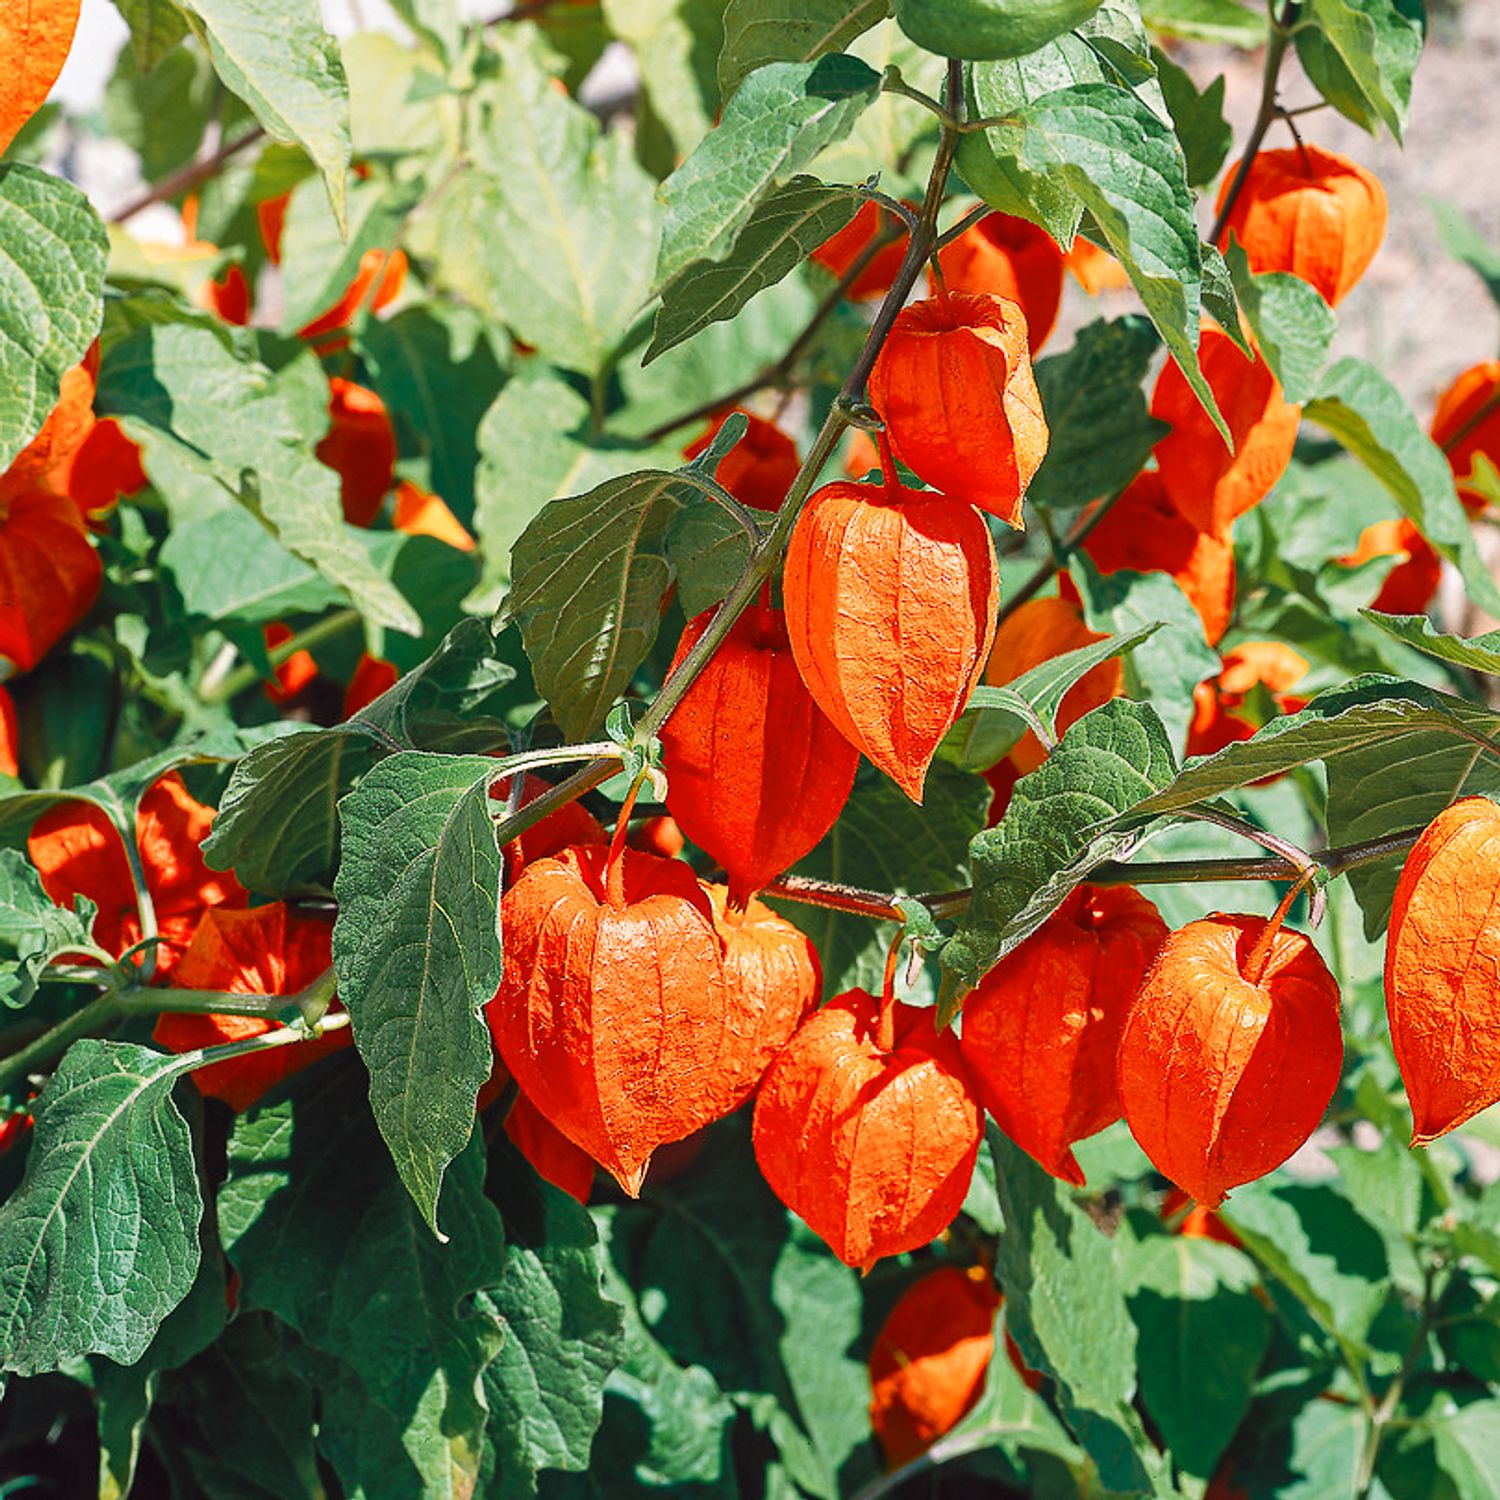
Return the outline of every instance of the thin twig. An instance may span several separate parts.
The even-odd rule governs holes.
[[[225,165],[266,137],[268,132],[257,126],[200,161],[192,162],[159,183],[111,217],[110,222],[116,225],[122,224],[149,208],[176,198],[218,175]]]
[[[1037,595],[1046,584],[1064,568],[1095,528],[1099,525],[1125,492],[1123,488],[1096,505],[1060,543],[1053,543],[1051,556],[1043,561],[1027,581],[1003,603],[997,618],[1001,624],[1024,604]]]

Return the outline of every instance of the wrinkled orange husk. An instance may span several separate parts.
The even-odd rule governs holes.
[[[1220,694],[1234,707],[1258,686],[1263,686],[1279,701],[1303,680],[1309,670],[1309,662],[1285,643],[1277,641],[1243,641],[1223,655],[1219,681]]]
[[[783,580],[787,629],[798,668],[816,704],[853,745],[919,803],[926,772],[940,742],[964,708],[992,644],[1000,587],[993,543],[983,519],[967,504],[907,490],[834,482],[813,495],[798,521],[788,550]]]
[[[475,540],[442,499],[407,481],[401,481],[397,486],[392,524],[396,530],[411,535],[425,535],[444,542],[460,551],[472,551],[476,546]]]
[[[1166,939],[1130,1009],[1119,1049],[1118,1091],[1127,1125],[1157,1170],[1207,1208],[1217,1208],[1229,1189],[1267,1174],[1293,1154],[1315,1131],[1339,1083],[1343,1051],[1337,984],[1307,936],[1284,929],[1277,933],[1258,984],[1245,977],[1244,967],[1267,924],[1263,917],[1219,914],[1189,924]]]
[[[633,848],[665,858],[676,858],[682,854],[686,845],[686,840],[676,820],[670,816],[656,816],[644,820],[630,833],[630,844]]]
[[[939,252],[938,260],[949,292],[993,294],[1018,304],[1024,312],[1031,354],[1035,355],[1055,327],[1065,275],[1063,252],[1047,232],[1023,219],[997,212],[991,213]],[[929,269],[929,287],[936,291],[936,281]]]
[[[199,300],[223,321],[236,326],[245,326],[249,323],[251,311],[251,289],[242,267],[236,263],[228,266],[220,277],[205,282],[199,293]]]
[[[8,0],[0,9],[0,95],[0,153],[7,149],[21,128],[42,107],[61,72],[72,45],[79,18],[81,0]]]
[[[347,686],[343,706],[343,713],[346,720],[354,717],[392,687],[399,679],[400,673],[393,663],[365,652],[361,656]]]
[[[1263,500],[1290,463],[1300,418],[1300,408],[1285,401],[1280,386],[1264,360],[1249,360],[1220,329],[1204,325],[1199,350],[1201,368],[1235,440],[1232,455],[1175,361],[1169,358],[1159,376],[1152,396],[1151,413],[1173,428],[1154,448],[1161,482],[1172,504],[1194,527],[1228,541],[1233,521]]]
[[[1035,667],[1062,654],[1106,639],[1106,635],[1087,628],[1079,605],[1069,599],[1050,597],[1023,602],[1002,624],[996,634],[984,673],[987,684],[1000,687]],[[1056,724],[1059,736],[1084,715],[1121,693],[1123,686],[1123,670],[1119,659],[1111,659],[1093,668],[1068,690],[1060,707]],[[1022,775],[1037,769],[1047,755],[1034,733],[1029,730],[1008,755]]]
[[[112,418],[95,422],[77,451],[68,478],[68,492],[86,518],[93,520],[109,510],[120,498],[133,495],[146,486],[147,478],[141,465],[140,450]]]
[[[719,463],[715,471],[716,480],[742,503],[757,509],[772,511],[779,508],[800,468],[800,461],[794,441],[773,423],[740,408],[733,408],[748,419],[746,435]],[[685,458],[692,459],[707,450],[730,413],[726,413],[710,420],[703,433],[683,450]]]
[[[814,944],[795,926],[753,898],[743,910],[730,907],[728,887],[714,884],[705,887],[711,903],[715,927],[721,942],[729,1027],[740,1042],[724,1063],[730,1074],[722,1081],[736,1108],[753,1093],[767,1067],[817,1006],[823,980]]]
[[[1431,429],[1432,440],[1442,447],[1459,487],[1459,496],[1471,514],[1481,513],[1489,502],[1483,494],[1466,483],[1474,473],[1476,457],[1482,455],[1500,470],[1500,403],[1490,406],[1500,388],[1500,360],[1483,361],[1462,372],[1438,399]]]
[[[1001,1300],[986,1270],[944,1266],[913,1283],[899,1298],[875,1337],[868,1363],[872,1392],[870,1421],[889,1468],[896,1468],[915,1460],[973,1409],[983,1392],[995,1342],[995,1318]]]
[[[275,667],[275,680],[264,685],[265,696],[273,703],[283,704],[294,698],[318,676],[319,669],[315,659],[307,649],[299,649]],[[267,650],[273,650],[291,640],[295,634],[284,622],[274,622],[264,627],[263,634]]]
[[[1119,290],[1129,287],[1129,278],[1120,262],[1108,252],[1081,236],[1076,236],[1065,258],[1065,265],[1089,296],[1096,297],[1104,290]]]
[[[836,277],[842,277],[880,229],[880,210],[873,201],[863,204],[849,223],[812,252],[811,259],[824,267]],[[889,291],[901,267],[906,251],[906,236],[901,236],[880,250],[850,286],[848,295],[852,300],[865,301],[880,299]]]
[[[1071,1147],[1112,1123],[1121,1115],[1115,1077],[1119,1041],[1131,1000],[1168,931],[1152,903],[1131,889],[1082,887],[1074,892],[1040,930],[988,972],[963,1006],[961,1049],[982,1104],[1006,1135],[1052,1174],[1081,1187],[1085,1178]]]
[[[1193,697],[1193,714],[1189,727],[1185,748],[1186,756],[1204,756],[1213,754],[1231,744],[1252,738],[1256,726],[1227,707],[1217,689],[1217,679],[1212,679],[1195,686]]]
[[[606,845],[610,836],[594,816],[576,800],[552,811],[503,847],[506,888],[515,885],[530,863],[559,854],[568,847]],[[524,807],[551,789],[551,784],[528,771],[524,776],[520,806]],[[512,778],[508,776],[491,786],[490,798],[496,801],[509,801]]]
[[[1180,1188],[1171,1188],[1166,1195],[1160,1209],[1160,1216],[1165,1223],[1187,1209],[1173,1231],[1185,1239],[1210,1239],[1242,1249],[1242,1241],[1217,1213],[1193,1202]]]
[[[386,406],[376,392],[336,376],[330,380],[330,430],[317,446],[317,458],[340,474],[342,502],[345,518],[354,525],[367,526],[373,521],[387,492],[394,483],[394,466],[397,450],[395,435]]]
[[[1331,305],[1337,305],[1366,272],[1383,240],[1387,219],[1387,198],[1376,176],[1344,157],[1314,146],[1259,151],[1221,234],[1220,249],[1227,248],[1231,234],[1244,247],[1252,273],[1289,272],[1312,284]],[[1226,171],[1217,203],[1221,209],[1238,169],[1238,164]]]
[[[1345,565],[1354,566],[1378,557],[1395,556],[1401,559],[1386,576],[1370,607],[1381,612],[1401,614],[1422,614],[1427,610],[1441,582],[1442,564],[1440,557],[1410,521],[1403,517],[1374,523],[1362,532],[1355,552],[1339,559]]]
[[[967,1193],[983,1132],[981,1111],[953,1033],[936,1033],[931,1011],[896,1004],[895,1048],[887,1055],[874,1042],[880,1001],[857,989],[833,1000],[803,1026],[766,1073],[756,1102],[753,1135],[756,1157],[768,1184],[848,1265],[868,1269],[878,1258],[925,1246],[953,1221]]]
[[[19,777],[18,749],[19,732],[14,700],[7,689],[0,685],[0,775]]]
[[[1141,473],[1087,535],[1082,547],[1102,574],[1120,571],[1164,571],[1176,581],[1202,618],[1206,643],[1216,645],[1226,629],[1233,610],[1236,578],[1233,547],[1227,540],[1194,526],[1169,500],[1157,470]]]
[[[71,498],[36,490],[0,501],[0,653],[24,673],[34,667],[61,638],[80,623],[94,603],[102,583],[102,565],[86,531],[81,513]]]
[[[782,611],[754,605],[741,616],[661,731],[663,766],[668,778],[668,807],[684,834],[724,866],[737,904],[806,855],[838,820],[852,788],[860,754],[813,700],[795,663]],[[672,664],[674,672],[714,616],[710,609],[687,624]]]
[[[173,987],[254,995],[295,994],[325,972],[331,963],[332,917],[273,903],[250,909],[216,907],[206,911],[190,943],[172,972]],[[193,1071],[191,1079],[205,1097],[219,1098],[238,1113],[251,1108],[270,1088],[325,1056],[351,1044],[352,1034],[346,1026],[322,1037],[236,1058]],[[162,1013],[153,1031],[153,1039],[172,1053],[179,1053],[239,1041],[283,1029],[274,1019],[238,1015]]]
[[[994,295],[958,294],[913,303],[898,316],[874,366],[868,384],[869,401],[882,418],[896,457],[926,482],[955,500],[965,500],[1020,528],[1022,498],[1047,450],[1048,432],[1032,368],[1025,315],[1017,304]]]
[[[65,372],[61,378],[58,402],[39,431],[0,477],[0,507],[37,490],[56,495],[68,494],[75,458],[95,427],[93,408],[99,355],[97,341],[81,364]]]
[[[747,1041],[732,1012],[712,908],[689,866],[626,849],[622,852],[623,902],[616,907],[606,896],[607,849],[585,846],[531,864],[503,899],[502,924],[506,940],[506,976],[486,1011],[500,1054],[523,1091],[552,1124],[614,1176],[628,1195],[637,1194],[654,1150],[723,1116],[735,1103],[738,1058]]]
[[[346,329],[367,302],[372,313],[380,312],[398,297],[405,284],[408,262],[405,253],[399,249],[389,253],[378,248],[364,252],[354,279],[336,303],[299,330],[299,337],[312,341]]]
[[[200,847],[213,826],[214,810],[195,801],[175,771],[159,779],[142,797],[136,820],[137,846],[162,940],[156,947],[157,975],[166,975],[188,945],[207,909],[222,905],[244,907],[249,897],[231,873],[212,871],[205,865]],[[142,938],[136,894],[123,841],[104,810],[91,803],[69,799],[40,815],[28,836],[28,854],[49,897],[58,905],[71,908],[79,894],[98,907],[93,930],[94,942],[117,956]]]
[[[594,1160],[559,1131],[538,1111],[524,1093],[518,1093],[506,1117],[504,1127],[507,1135],[539,1176],[580,1203],[588,1203],[596,1169]]]
[[[1452,804],[1429,824],[1408,856],[1397,884],[1387,938],[1385,984],[1392,1043],[1413,1113],[1413,1145],[1427,1145],[1500,1099],[1500,808],[1487,798],[1472,795]]]

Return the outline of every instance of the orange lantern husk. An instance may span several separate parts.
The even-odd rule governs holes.
[[[398,448],[387,408],[376,392],[336,376],[330,380],[330,430],[316,448],[317,458],[340,475],[342,504],[346,520],[357,526],[369,526],[379,511],[383,499],[395,482],[394,467]]]
[[[1233,521],[1263,500],[1290,464],[1300,418],[1300,408],[1287,402],[1266,361],[1247,357],[1221,330],[1205,324],[1199,346],[1200,366],[1234,438],[1232,454],[1173,358],[1164,365],[1152,394],[1151,413],[1173,429],[1155,446],[1160,482],[1172,504],[1193,527],[1228,541]]]
[[[743,504],[759,510],[773,511],[778,509],[799,472],[801,463],[794,441],[775,424],[741,408],[734,409],[712,418],[703,432],[683,450],[685,459],[694,459],[707,450],[729,415],[736,411],[747,419],[748,426],[744,438],[720,460],[715,472],[716,480]]]
[[[425,535],[441,541],[460,551],[474,551],[476,540],[441,498],[404,479],[397,485],[392,523],[395,530],[410,535]]]
[[[944,735],[960,715],[982,670],[993,639],[1000,587],[993,543],[983,519],[968,504],[902,487],[889,466],[884,486],[836,482],[815,493],[799,518],[789,545],[783,579],[787,629],[796,662],[812,698],[845,737],[919,803],[927,769]]]
[[[849,223],[812,252],[811,259],[821,265],[837,278],[842,278],[858,257],[875,238],[881,227],[881,209],[872,201],[865,201]],[[903,235],[880,249],[850,285],[847,295],[855,301],[871,301],[884,297],[893,284],[905,258],[906,243]]]
[[[558,855],[571,846],[606,846],[610,841],[609,834],[596,818],[577,801],[571,801],[554,810],[503,846],[506,887],[514,886],[530,863]],[[552,789],[552,784],[527,771],[524,775],[519,807],[524,807]],[[506,776],[491,786],[490,798],[498,802],[509,802],[513,778]]]
[[[733,901],[741,907],[751,893],[805,856],[837,821],[852,788],[860,754],[812,699],[794,660],[783,613],[762,602],[742,614],[661,730],[668,808],[685,835],[726,868]],[[709,609],[687,624],[670,669],[675,672],[716,613]]]
[[[1115,1077],[1119,1042],[1131,1001],[1168,931],[1152,903],[1132,889],[1079,886],[1040,930],[993,968],[967,999],[963,1012],[961,1048],[982,1104],[1007,1136],[1055,1176],[1081,1187],[1085,1178],[1071,1147],[1117,1120],[1121,1112]]]
[[[1383,240],[1387,221],[1387,197],[1377,177],[1351,160],[1318,147],[1298,145],[1293,148],[1258,151],[1227,219],[1218,244],[1225,250],[1232,235],[1244,248],[1252,273],[1289,272],[1312,284],[1330,305],[1337,305],[1366,272]],[[1226,171],[1218,200],[1220,211],[1238,172],[1238,164]]]
[[[1481,455],[1500,470],[1500,360],[1489,360],[1475,365],[1462,372],[1439,397],[1431,428],[1431,437],[1443,450],[1457,482],[1460,498],[1472,516],[1483,512],[1489,501],[1471,482],[1477,460]]]
[[[738,1085],[722,950],[709,901],[689,866],[623,848],[621,838],[610,849],[580,846],[531,863],[502,899],[502,925],[506,941],[505,977],[486,1011],[500,1056],[525,1094],[550,1123],[613,1175],[627,1194],[637,1195],[654,1150],[719,1118],[733,1106]]]
[[[1218,914],[1189,924],[1166,939],[1131,1006],[1117,1055],[1119,1097],[1129,1129],[1157,1170],[1207,1208],[1216,1208],[1232,1188],[1267,1174],[1301,1147],[1317,1128],[1339,1083],[1343,1052],[1338,986],[1309,938],[1280,926],[1281,912],[1274,918]]]
[[[1405,861],[1394,896],[1386,945],[1385,988],[1392,1043],[1413,1114],[1413,1145],[1427,1145],[1500,1099],[1500,921],[1494,897],[1500,878],[1500,807],[1486,797],[1470,796],[1453,803],[1428,824]]]
[[[926,482],[951,497],[969,502],[1020,528],[1022,496],[1047,451],[1048,431],[1032,368],[1025,312],[1014,302],[989,294],[948,294],[913,304],[899,314],[872,370],[868,385],[870,403],[883,419],[895,455]]]
[[[982,1114],[954,1035],[935,1031],[932,1012],[854,989],[832,1001],[803,1025],[765,1074],[756,1102],[753,1130],[756,1157],[768,1184],[848,1265],[867,1269],[881,1257],[925,1246],[953,1221],[967,1193],[983,1132]]]
[[[539,1176],[580,1203],[588,1203],[596,1169],[593,1158],[556,1129],[523,1093],[518,1093],[506,1117],[504,1127],[506,1134]]]
[[[29,671],[69,632],[84,619],[97,597],[104,577],[101,562],[88,536],[81,513],[72,498],[37,489],[0,498],[0,656],[10,660],[18,671]]]
[[[1031,354],[1036,355],[1056,324],[1065,273],[1063,252],[1046,231],[1024,219],[997,212],[988,215],[939,252],[938,261],[948,292],[993,294],[1018,304],[1024,312]],[[929,286],[936,294],[937,282],[929,270]]]

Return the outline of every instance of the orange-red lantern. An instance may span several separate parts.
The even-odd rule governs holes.
[[[1036,355],[1056,324],[1065,273],[1063,252],[1046,231],[1024,219],[998,212],[989,214],[940,251],[938,260],[948,292],[995,294],[1020,306],[1025,316],[1031,354]],[[929,272],[929,284],[936,291],[936,280]]]

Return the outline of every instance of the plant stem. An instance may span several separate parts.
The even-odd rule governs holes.
[[[233,159],[265,138],[268,132],[257,126],[203,159],[189,164],[168,177],[112,216],[110,223],[121,225],[152,206],[169,201],[213,178]]]
[[[1207,239],[1209,244],[1217,245],[1247,181],[1267,132],[1279,114],[1276,95],[1280,71],[1291,40],[1290,29],[1300,0],[1284,0],[1279,16],[1272,22],[1267,43],[1260,104],[1240,161]]]
[[[100,996],[63,1019],[23,1049],[0,1061],[0,1093],[6,1092],[16,1080],[21,1079],[65,1050],[74,1040],[92,1034],[119,1016],[118,996],[111,992]]]
[[[338,611],[323,618],[268,651],[268,656],[273,666],[279,667],[301,650],[311,650],[363,624],[360,611],[352,608]],[[217,705],[226,703],[263,680],[258,669],[248,663],[226,674],[214,685],[200,685],[200,698],[206,705]]]
[[[1125,493],[1122,488],[1100,502],[1088,512],[1062,541],[1053,545],[1051,554],[1016,592],[1002,605],[997,617],[997,623],[1002,623],[1024,604],[1036,596],[1047,583],[1064,568],[1083,543]]]
[[[1364,1500],[1373,1486],[1376,1465],[1384,1432],[1391,1423],[1410,1375],[1421,1356],[1432,1328],[1435,1303],[1434,1290],[1436,1267],[1430,1263],[1424,1265],[1424,1290],[1420,1320],[1396,1373],[1378,1405],[1370,1415],[1370,1421],[1356,1479],[1355,1500]]]

